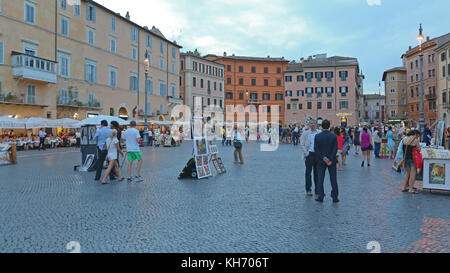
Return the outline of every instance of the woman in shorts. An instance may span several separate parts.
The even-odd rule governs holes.
[[[123,181],[124,177],[121,176],[119,171],[118,160],[118,153],[120,153],[123,157],[123,153],[119,145],[119,141],[117,138],[117,131],[118,130],[112,129],[110,138],[107,139],[105,144],[105,148],[107,151],[107,159],[109,160],[109,164],[102,181],[102,184],[108,184],[107,179],[113,168],[118,178],[118,181]]]

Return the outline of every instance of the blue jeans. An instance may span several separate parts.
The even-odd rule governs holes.
[[[376,157],[379,157],[381,145],[381,143],[379,143],[375,142],[375,148],[374,152]]]

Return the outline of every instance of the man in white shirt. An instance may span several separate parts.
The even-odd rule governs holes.
[[[42,146],[42,148],[45,152],[45,143],[44,145],[45,138],[47,134],[45,133],[44,129],[40,129],[39,134],[40,141],[39,146],[39,148],[38,146],[40,152],[41,148]]]
[[[312,119],[309,122],[309,129],[304,132],[301,137],[301,147],[303,155],[305,162],[306,169],[305,174],[305,185],[306,191],[308,196],[312,196],[312,189],[311,191],[312,185],[311,173],[313,170],[314,178],[315,192],[317,196],[318,171],[317,166],[318,160],[314,149],[315,137],[320,131],[316,129],[316,121]]]
[[[140,175],[140,171],[143,163],[142,154],[140,150],[139,143],[141,141],[141,137],[140,133],[136,128],[136,122],[131,120],[129,128],[121,136],[125,139],[126,144],[127,154],[129,164],[128,165],[128,177],[127,181],[132,183],[133,179],[131,176],[131,173],[133,162],[137,160],[138,164],[135,178],[137,182],[142,182],[143,180],[142,176]]]
[[[149,146],[152,146],[153,142],[153,133],[151,129],[148,129],[148,136]]]

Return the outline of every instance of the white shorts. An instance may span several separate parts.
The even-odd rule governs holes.
[[[109,154],[108,153],[107,158],[109,161],[117,160],[117,154],[112,155],[114,154]]]

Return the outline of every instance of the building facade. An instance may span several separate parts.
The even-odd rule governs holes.
[[[370,124],[381,124],[385,119],[385,103],[386,99],[384,95],[374,94],[365,94],[364,96],[363,94],[364,102],[363,122]]]
[[[201,98],[201,104],[202,108],[211,105],[215,105],[221,107],[223,110],[224,104],[224,93],[225,88],[224,73],[224,65],[201,57],[197,52],[188,52],[186,53],[181,53],[181,83],[180,90],[181,96],[185,105],[190,107],[193,115],[194,113],[194,102],[196,98]]]
[[[306,59],[301,59],[301,63],[290,62],[285,73],[285,102],[286,114],[285,118],[287,123],[304,123],[307,116],[322,120],[327,119],[331,121],[333,125],[345,125],[354,126],[360,123],[362,97],[364,76],[359,73],[359,65],[357,59],[345,57],[327,57],[325,53]]]
[[[404,120],[406,119],[406,115],[408,110],[407,105],[407,81],[406,79],[407,71],[405,67],[401,66],[402,67],[396,67],[388,70],[383,73],[382,81],[384,82],[385,86],[385,93],[386,117],[385,121]]]
[[[223,64],[225,68],[225,114],[229,113],[233,111],[233,107],[237,107],[234,119],[247,122],[252,121],[256,121],[254,117],[257,116],[257,122],[277,122],[281,124],[285,124],[284,113],[284,72],[288,61],[283,58],[260,57],[228,56],[225,52],[223,56],[209,55],[204,57],[208,59]],[[278,110],[279,116],[277,120],[272,120],[272,114],[271,109]]]
[[[438,61],[438,73],[437,77],[438,83],[438,98],[437,96],[438,105],[437,103],[438,117],[439,119],[445,121],[448,127],[450,123],[450,62],[450,36],[448,35],[443,38],[439,40],[435,50],[437,55]]]
[[[406,67],[407,71],[406,80],[407,78],[407,119],[412,120],[418,125],[420,120],[420,77],[420,55],[423,55],[423,71],[424,115],[425,123],[429,125],[435,122],[438,117],[437,112],[437,98],[440,91],[437,89],[438,79],[438,68],[439,61],[435,50],[439,41],[448,37],[450,33],[433,39],[426,37],[426,39],[422,44],[421,51],[419,45],[413,48],[410,46],[407,52],[401,56]]]
[[[2,54],[0,60],[0,116],[9,115],[18,117],[71,118],[83,119],[87,117],[101,114],[121,117],[125,119],[143,119],[145,110],[144,91],[149,95],[148,115],[161,119],[168,119],[171,107],[182,102],[179,98],[179,51],[181,47],[174,42],[167,40],[157,28],[142,27],[132,22],[128,14],[124,17],[93,1],[39,0],[2,0],[0,12],[0,50]],[[145,74],[144,61],[147,54],[151,66],[147,78]]]

